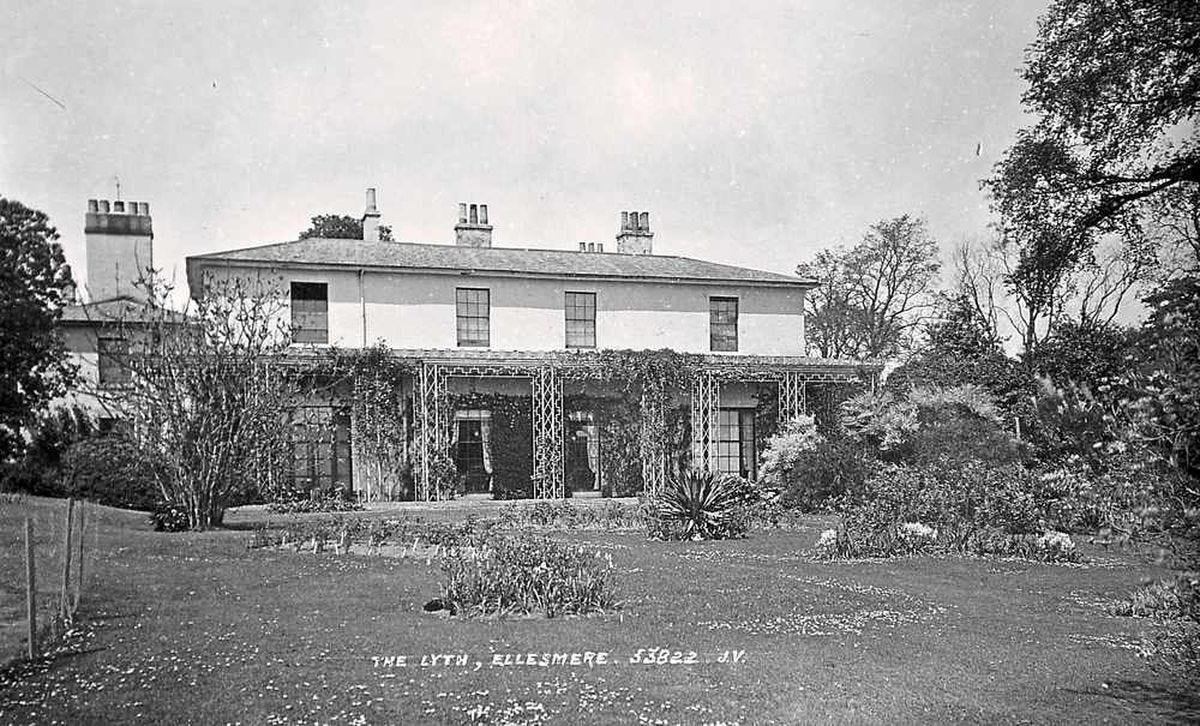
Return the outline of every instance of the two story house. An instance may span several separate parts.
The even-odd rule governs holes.
[[[584,243],[562,250],[495,246],[486,204],[460,204],[453,245],[381,241],[375,191],[368,189],[362,239],[311,238],[190,256],[186,272],[192,298],[202,297],[214,277],[235,276],[274,280],[287,299],[296,357],[319,355],[323,348],[356,349],[383,345],[408,371],[394,411],[393,460],[383,463],[369,455],[350,390],[316,403],[297,417],[295,480],[298,486],[339,486],[371,499],[395,497],[407,485],[416,499],[438,498],[439,465],[450,457],[468,493],[520,496],[520,485],[497,489],[498,461],[520,448],[528,460],[526,495],[549,498],[590,493],[625,494],[656,489],[678,462],[753,477],[763,436],[778,422],[802,412],[812,386],[865,383],[878,371],[859,362],[819,360],[805,356],[803,300],[816,281],[656,252],[648,212],[622,212],[615,245]],[[685,371],[671,391],[615,361],[649,360],[652,351]],[[618,399],[634,402],[632,415],[615,413]],[[523,429],[524,439],[509,431],[500,442],[503,427]]]

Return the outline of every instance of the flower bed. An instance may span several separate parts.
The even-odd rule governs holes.
[[[442,566],[445,578],[441,588],[441,600],[452,613],[468,616],[542,613],[547,617],[569,614],[584,614],[602,612],[618,607],[614,588],[616,576],[611,557],[596,550],[568,545],[545,538],[529,538],[497,537],[464,556],[443,559]]]

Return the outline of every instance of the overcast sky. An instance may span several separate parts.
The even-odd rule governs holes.
[[[0,77],[0,193],[50,214],[78,277],[83,271],[83,218],[87,198],[120,197],[152,204],[157,265],[181,272],[185,255],[296,238],[314,213],[362,213],[364,188],[377,186],[383,219],[401,241],[452,243],[458,201],[489,203],[496,246],[576,248],[579,241],[613,242],[622,209],[650,211],[656,250],[788,273],[822,247],[856,241],[873,221],[905,213],[924,215],[943,246],[986,231],[990,213],[978,185],[1023,123],[1018,71],[1044,2],[840,0],[821,2],[446,3],[148,2],[63,3],[52,0],[1,0],[3,67]]]

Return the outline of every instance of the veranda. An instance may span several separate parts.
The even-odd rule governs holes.
[[[401,373],[384,386],[370,374],[354,377],[351,389],[331,398],[332,411],[345,411],[346,433],[335,435],[327,448],[334,462],[323,465],[313,443],[297,454],[297,472],[307,471],[311,482],[331,471],[352,482],[353,494],[366,501],[408,498],[431,502],[464,493],[502,498],[560,499],[568,496],[652,494],[660,489],[671,472],[690,467],[754,477],[758,451],[780,423],[797,415],[832,406],[855,390],[876,383],[878,366],[796,357],[680,354],[669,351],[506,352],[465,350],[393,351],[391,357]]]

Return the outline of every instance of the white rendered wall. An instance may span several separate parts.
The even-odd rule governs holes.
[[[143,297],[145,292],[134,283],[143,277],[147,269],[152,266],[152,238],[145,236],[89,232],[86,236],[86,261],[87,279],[86,288],[90,300],[99,301],[111,299],[120,295]]]
[[[457,348],[455,290],[460,287],[490,290],[490,350],[565,350],[565,292],[592,292],[596,294],[598,349],[672,349],[680,352],[709,353],[709,296],[737,297],[739,301],[738,354],[804,355],[803,293],[801,289],[641,281],[575,281],[475,275],[444,275],[425,273],[347,270],[222,268],[218,274],[251,275],[274,281],[282,291],[290,290],[290,282],[324,282],[328,284],[330,346],[351,347],[381,343],[393,348]]]

